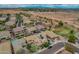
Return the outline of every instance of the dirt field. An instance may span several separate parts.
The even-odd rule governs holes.
[[[43,17],[46,17],[50,19],[59,21],[62,20],[62,21],[67,23],[68,24],[73,26],[79,29],[79,19],[78,21],[79,17],[79,12],[74,12],[76,11],[72,12],[65,12],[61,11],[63,12],[34,12],[31,14],[36,15]]]
[[[24,11],[17,9],[15,9],[11,10],[13,9],[9,10],[10,9],[6,10],[2,9],[4,10],[0,10],[0,14],[7,14],[7,13],[11,14],[20,13],[20,12],[32,14],[35,15],[32,17],[37,16],[46,17],[50,19],[59,21],[62,20],[64,22],[68,23],[69,25],[73,25],[74,27],[79,28],[78,24],[79,26],[79,22],[77,21],[79,18],[79,12],[78,11],[74,12],[76,11],[72,12],[73,11],[69,12],[65,11],[67,12],[63,11],[53,12],[36,12],[30,11],[26,12],[28,11]]]
[[[20,10],[18,9],[15,10],[14,8],[14,10],[10,9],[12,10],[6,9],[8,10],[3,9],[1,11],[0,9],[0,14],[9,14],[7,13],[12,14],[18,13],[23,11]]]

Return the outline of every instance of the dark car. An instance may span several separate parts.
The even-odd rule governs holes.
[[[52,46],[49,46],[48,49],[52,48]]]

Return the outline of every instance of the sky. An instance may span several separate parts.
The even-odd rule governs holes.
[[[68,4],[0,4],[0,8],[71,8],[76,9],[74,8],[79,8],[79,4],[70,4],[72,5]]]

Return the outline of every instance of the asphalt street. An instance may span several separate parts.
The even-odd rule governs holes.
[[[40,54],[52,54],[59,50],[60,48],[64,47],[64,44],[60,42],[56,44],[51,47],[53,48],[47,49],[39,53]]]
[[[64,42],[60,42],[52,46],[52,48],[48,49],[45,50],[40,52],[39,54],[53,54],[57,51],[63,47],[64,47],[64,43],[69,45],[75,49],[75,53],[76,51],[79,55],[79,47],[75,46],[75,44],[71,44],[67,42],[66,43]]]

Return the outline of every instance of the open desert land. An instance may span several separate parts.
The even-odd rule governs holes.
[[[22,12],[22,10],[18,9],[0,9],[0,14],[14,14]]]
[[[53,21],[62,21],[72,26],[74,26],[74,27],[79,29],[79,25],[78,27],[79,23],[79,19],[78,21],[79,17],[79,12],[77,11],[72,11],[74,12],[70,11],[68,12],[66,11],[59,11],[55,12],[32,12],[33,15],[42,16],[40,17],[45,17],[52,20]]]

